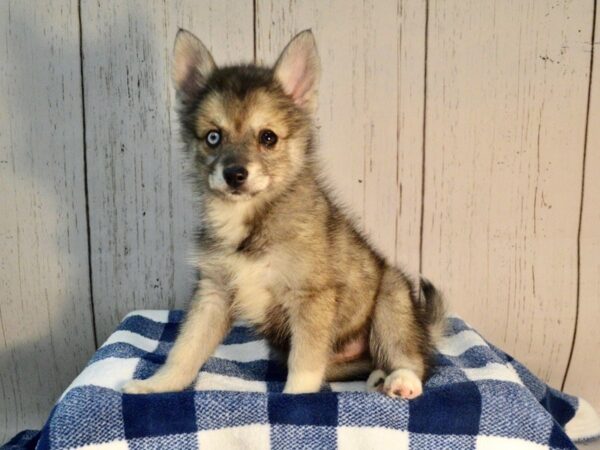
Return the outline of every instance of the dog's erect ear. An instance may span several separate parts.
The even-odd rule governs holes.
[[[200,90],[204,87],[207,79],[216,67],[216,65],[209,51],[199,39],[194,35],[186,30],[180,29],[176,36],[173,54],[172,78],[177,92],[184,98],[192,98],[198,94]]]
[[[316,110],[318,85],[320,76],[320,63],[313,34],[310,30],[305,30],[294,37],[284,49],[275,65],[274,70],[275,77],[281,84],[284,90],[294,101],[299,106],[305,108],[312,113]]]

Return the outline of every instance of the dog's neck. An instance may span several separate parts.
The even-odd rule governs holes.
[[[319,191],[312,165],[303,170],[303,175],[299,176],[282,190],[274,195],[258,195],[253,198],[237,201],[211,195],[203,198],[203,215],[202,228],[215,240],[221,245],[237,250],[242,247],[263,225],[274,211],[285,204],[289,195],[294,195],[297,200],[299,196],[306,196],[308,202],[314,195],[314,191]]]

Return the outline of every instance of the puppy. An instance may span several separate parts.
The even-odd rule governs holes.
[[[206,47],[192,34],[181,29],[176,37],[172,75],[178,99],[182,135],[197,194],[202,222],[198,233],[196,263],[202,275],[179,334],[164,366],[148,379],[130,381],[123,390],[132,394],[183,390],[195,380],[199,370],[227,334],[235,317],[247,321],[266,337],[272,346],[286,354],[288,372],[284,393],[318,392],[324,380],[340,380],[369,375],[368,387],[410,400],[422,394],[422,384],[430,372],[436,338],[441,334],[445,318],[442,298],[430,283],[422,279],[418,289],[399,269],[390,265],[361,236],[319,182],[319,170],[315,155],[315,115],[320,66],[314,38],[310,31],[301,32],[286,46],[273,68],[250,65],[218,68]]]

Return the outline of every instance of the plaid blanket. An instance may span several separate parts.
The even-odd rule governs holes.
[[[123,395],[119,389],[126,380],[149,377],[163,364],[183,316],[182,311],[138,311],[128,315],[59,399],[42,431],[33,438],[9,448],[61,449],[85,448],[118,449],[164,448],[168,449],[215,448],[221,450],[233,448],[264,449],[324,448],[477,449],[575,449],[572,439],[586,439],[600,435],[600,421],[591,406],[582,400],[550,388],[510,356],[488,343],[463,321],[455,317],[449,318],[449,334],[440,347],[436,371],[426,384],[423,396],[411,401],[390,398],[378,393],[366,393],[364,382],[329,383],[317,394],[291,395],[281,394],[287,370],[272,357],[264,340],[243,324],[236,324],[227,338],[201,370],[193,388],[179,393],[140,395]]]

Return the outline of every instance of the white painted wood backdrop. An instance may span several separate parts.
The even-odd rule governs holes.
[[[40,426],[58,395],[126,313],[135,308],[182,308],[188,300],[193,275],[185,261],[187,243],[195,223],[187,186],[182,180],[169,71],[172,42],[178,26],[190,29],[203,39],[220,64],[254,60],[270,65],[292,34],[310,27],[316,34],[323,66],[320,109],[321,157],[339,195],[380,250],[412,272],[421,271],[444,289],[452,310],[462,315],[489,339],[514,355],[555,386],[585,396],[600,408],[600,337],[596,325],[600,316],[600,64],[593,65],[594,49],[598,47],[598,22],[596,0],[481,0],[305,1],[245,0],[159,1],[15,0],[0,2],[0,436],[0,443],[19,429]]]

